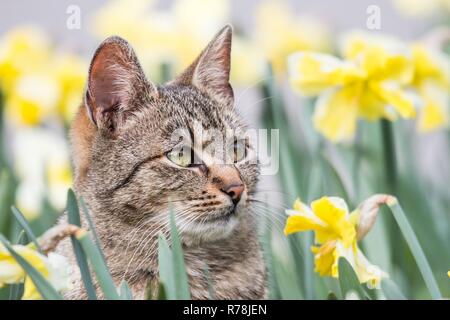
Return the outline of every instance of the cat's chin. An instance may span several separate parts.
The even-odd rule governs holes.
[[[229,238],[237,227],[239,223],[239,218],[236,214],[222,219],[217,219],[196,223],[198,222],[193,222],[188,229],[183,230],[181,234],[183,241],[186,245],[197,245],[203,243],[213,242]]]

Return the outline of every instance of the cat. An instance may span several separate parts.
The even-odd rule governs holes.
[[[173,211],[182,242],[192,299],[208,299],[208,284],[204,270],[207,265],[215,299],[266,299],[266,273],[258,240],[256,216],[251,211],[251,198],[255,191],[259,173],[258,163],[244,158],[253,146],[238,136],[223,143],[232,145],[233,164],[210,161],[209,157],[199,158],[195,146],[207,143],[193,124],[200,123],[203,129],[215,129],[222,133],[228,130],[239,132],[247,127],[234,108],[233,90],[229,82],[232,27],[227,24],[212,40],[189,67],[171,82],[158,86],[147,80],[132,48],[124,39],[114,36],[107,38],[96,50],[90,66],[85,99],[73,121],[70,133],[75,182],[73,186],[78,197],[83,197],[92,215],[109,268],[117,286],[123,280],[127,280],[135,299],[146,299],[146,292],[156,292],[158,287],[157,244],[158,234],[169,235],[169,209]],[[73,255],[70,241],[65,241],[59,250],[71,259],[74,265],[72,273],[73,289],[66,293],[68,299],[84,299],[86,295]],[[182,152],[174,146],[170,138],[177,129],[187,132],[193,143]],[[60,223],[66,223],[67,218],[63,217]]]

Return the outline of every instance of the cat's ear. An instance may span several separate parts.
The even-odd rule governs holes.
[[[98,48],[95,53],[90,66],[85,101],[89,117],[98,128],[106,129],[112,132],[116,131],[126,119],[128,115],[136,109],[144,96],[156,95],[157,91],[156,87],[146,79],[143,71],[133,50],[127,41],[117,36],[106,38]]]
[[[227,104],[233,104],[233,90],[229,82],[230,74],[230,60],[232,36],[232,29],[231,25],[227,25],[219,31],[213,39],[190,66],[177,78],[172,82],[180,84],[192,85],[207,93],[214,98]]]

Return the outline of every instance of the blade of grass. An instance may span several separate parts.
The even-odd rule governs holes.
[[[62,297],[44,277],[41,273],[36,270],[33,266],[14,250],[7,240],[4,236],[0,234],[0,241],[6,248],[17,262],[24,270],[31,279],[39,292],[44,299],[51,300],[62,300]]]
[[[185,265],[183,252],[182,248],[181,243],[177,229],[173,212],[171,210],[170,215],[171,236],[172,246],[173,267],[175,284],[177,296],[177,299],[182,299],[187,300],[191,299],[188,278]]]
[[[408,245],[422,275],[432,298],[435,299],[441,299],[442,296],[427,259],[411,226],[409,223],[403,210],[397,201],[394,201],[388,205],[405,239]]]
[[[123,300],[133,300],[133,298],[131,290],[126,281],[122,281],[119,290],[119,295],[122,301]]]
[[[13,284],[9,285],[9,300],[20,300],[23,294],[24,290],[24,286],[21,282],[21,284]]]
[[[93,236],[94,241],[98,248],[102,248],[100,240],[97,233],[93,222],[83,198],[81,196],[79,200],[82,208],[82,210],[87,221],[89,226],[90,231]],[[106,259],[104,255],[102,250],[100,250],[100,252],[106,265]]]
[[[2,170],[0,165],[0,220],[0,233],[4,234],[10,238],[14,235],[12,230],[11,215],[5,214],[13,203],[14,202],[15,184],[15,180],[10,170],[5,166]]]
[[[99,285],[102,290],[104,297],[109,300],[119,300],[120,298],[117,292],[113,279],[103,258],[98,247],[97,248],[90,238],[87,231],[81,229],[76,235],[76,239],[78,240],[91,263],[91,265],[96,275],[97,281]]]
[[[158,293],[157,300],[167,300],[168,298],[167,294],[166,296],[166,291],[165,286],[161,283],[159,283]]]
[[[173,274],[172,256],[169,246],[165,237],[159,234],[158,241],[158,260],[159,280],[160,284],[164,286],[164,291],[165,289],[164,295],[169,299],[176,299],[176,291]]]
[[[30,227],[26,219],[23,215],[18,209],[13,206],[12,205],[11,210],[15,218],[25,232],[29,240],[33,242],[37,249],[40,253],[43,253],[38,241],[36,237]]]
[[[75,255],[80,271],[84,286],[86,290],[89,300],[97,300],[96,291],[94,287],[87,260],[86,255],[81,246],[79,242],[73,237],[71,237],[71,240]],[[77,201],[74,193],[70,188],[67,197],[68,223],[81,227],[81,221]]]

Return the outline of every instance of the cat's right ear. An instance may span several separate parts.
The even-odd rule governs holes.
[[[139,107],[139,102],[146,96],[157,96],[157,87],[147,80],[135,54],[132,48],[126,40],[116,36],[112,36],[103,41],[96,51],[92,60],[89,71],[88,81],[85,99],[85,103],[90,118],[95,125],[100,129],[105,129],[113,133],[117,131],[127,118],[135,109]]]

